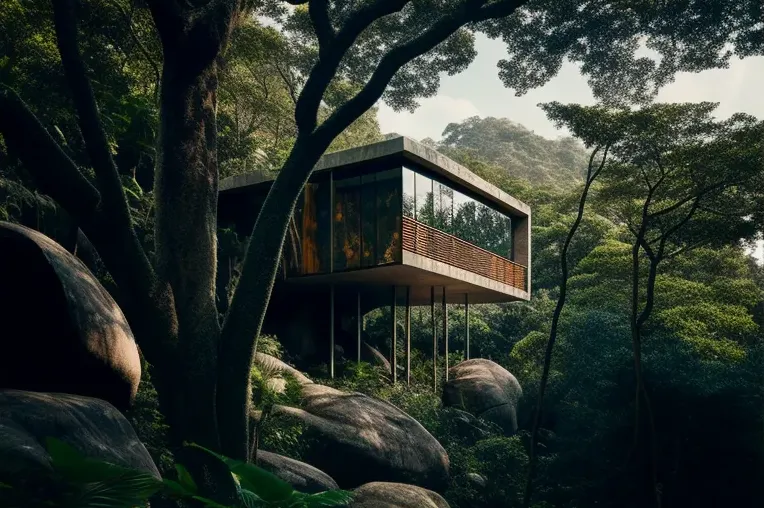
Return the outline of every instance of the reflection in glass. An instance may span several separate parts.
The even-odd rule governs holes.
[[[507,259],[513,260],[514,256],[513,255],[512,232],[512,222],[510,217],[506,216],[504,218],[504,243],[503,247],[504,255]]]
[[[333,182],[327,181],[311,182],[307,184],[295,208],[292,237],[296,242],[294,261],[289,268],[291,274],[312,274],[329,272],[331,267],[337,271],[373,266],[401,261],[402,219],[405,215],[505,258],[512,259],[512,220],[497,210],[445,185],[407,168],[399,168],[391,170],[337,179]],[[333,184],[335,199],[331,204],[331,188]],[[334,249],[334,259],[331,254],[332,245]]]
[[[416,173],[416,218],[418,221],[434,227],[433,191],[433,184],[432,180],[423,175]]]
[[[295,209],[294,218],[294,226],[298,231],[296,248],[299,255],[298,260],[299,266],[290,268],[293,273],[300,274],[308,274],[325,273],[329,271],[330,229],[329,182],[315,183],[311,182],[306,185]]]
[[[437,196],[439,197],[438,204],[438,208],[436,214],[437,221],[439,229],[450,234],[453,232],[452,224],[453,222],[453,190],[447,186],[440,184]]]
[[[376,262],[377,211],[376,206],[376,200],[377,190],[375,185],[376,177],[376,173],[370,173],[361,177],[361,211],[362,233],[362,256],[361,265],[364,267],[373,266]]]
[[[403,214],[408,217],[416,218],[416,210],[415,173],[409,169],[404,167],[402,171],[402,176],[403,200],[402,204],[403,208]]]
[[[361,249],[360,177],[353,177],[335,181],[334,224],[334,270],[342,270],[360,267]]]
[[[455,190],[454,195],[454,213],[452,229],[455,236],[470,243],[477,245],[479,240],[479,235],[476,216],[478,203],[474,200]]]
[[[402,209],[401,192],[401,169],[394,169],[376,174],[377,208],[377,264],[385,264],[400,261],[401,243],[401,213]]]

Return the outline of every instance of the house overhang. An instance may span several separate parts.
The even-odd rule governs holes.
[[[429,305],[431,301],[431,288],[437,288],[439,294],[445,286],[447,303],[462,304],[467,294],[471,303],[495,303],[530,300],[530,295],[526,292],[511,286],[476,274],[411,252],[403,251],[402,262],[393,264],[355,270],[288,278],[285,283],[293,287],[327,287],[333,285],[337,287],[351,289],[378,287],[381,291],[392,286],[411,288],[410,299],[413,306]]]

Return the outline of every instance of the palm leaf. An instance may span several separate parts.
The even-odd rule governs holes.
[[[305,500],[305,505],[307,508],[320,507],[327,507],[348,506],[353,498],[353,494],[350,492],[342,490],[331,490],[307,496]]]
[[[198,445],[193,444],[191,445],[209,453],[221,460],[228,466],[230,470],[238,479],[242,488],[250,491],[263,500],[269,502],[276,502],[289,500],[295,491],[291,485],[269,472],[257,466],[225,457]]]

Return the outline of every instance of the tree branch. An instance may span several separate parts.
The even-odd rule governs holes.
[[[334,111],[330,117],[317,129],[316,133],[323,137],[335,137],[380,99],[390,81],[401,67],[416,58],[426,53],[444,41],[464,25],[477,19],[481,19],[484,14],[478,6],[484,4],[486,0],[473,0],[466,2],[458,9],[449,15],[444,17],[419,36],[402,45],[393,48],[385,54],[369,80],[360,92]],[[516,7],[523,4],[523,0],[509,0],[496,5],[512,4]]]
[[[402,9],[411,0],[379,0],[367,3],[352,16],[336,36],[326,58],[320,58],[312,70],[298,101],[295,114],[298,130],[297,139],[288,159],[273,184],[257,218],[247,249],[240,280],[224,322],[221,337],[219,383],[230,391],[218,390],[218,409],[224,453],[234,457],[246,457],[248,438],[247,424],[249,401],[247,389],[253,357],[275,279],[289,224],[296,203],[317,162],[335,137],[367,110],[380,98],[390,80],[403,65],[437,46],[464,25],[480,16],[480,8],[488,0],[468,0],[458,9],[442,18],[426,31],[409,42],[391,50],[386,54],[362,91],[338,109],[316,130],[317,116],[323,94],[337,71],[340,61],[361,32],[377,19]],[[523,0],[513,0],[513,4],[520,5]]]
[[[104,198],[100,206],[123,234],[129,230],[129,234],[133,234],[129,209],[117,168],[112,158],[108,141],[100,119],[97,104],[78,47],[76,20],[74,16],[74,6],[72,0],[58,0],[53,2],[55,28],[60,55],[77,113],[79,124],[90,160],[96,175],[99,189]],[[141,253],[145,256],[140,245],[135,242]]]
[[[96,177],[101,197],[97,212],[89,216],[77,214],[65,204],[70,198],[57,191],[51,195],[80,221],[80,226],[97,248],[104,263],[127,299],[133,303],[125,310],[131,325],[137,327],[136,336],[150,363],[158,363],[167,358],[166,349],[174,347],[173,341],[177,332],[173,316],[174,301],[171,294],[157,294],[156,277],[145,253],[133,229],[129,210],[117,169],[110,154],[108,142],[100,120],[95,99],[77,44],[76,24],[71,0],[57,0],[53,2],[55,26],[59,49],[78,115],[79,124]],[[153,326],[140,330],[140,325],[151,320]],[[39,169],[35,177],[44,182],[45,175]],[[32,171],[33,157],[24,164]],[[70,179],[75,177],[71,169],[67,172]],[[58,172],[62,167],[53,166]]]
[[[161,40],[165,52],[169,51],[173,48],[177,47],[183,32],[183,24],[182,9],[177,0],[145,0],[148,5]]]
[[[330,47],[334,39],[335,35],[329,16],[329,0],[314,0],[309,3],[309,13],[319,45],[319,58],[326,55],[324,54],[332,49]]]
[[[295,111],[295,119],[299,132],[306,134],[312,133],[316,129],[318,112],[322,98],[328,86],[335,75],[342,59],[360,34],[375,21],[383,17],[402,10],[411,0],[377,0],[372,3],[367,3],[348,19],[312,69],[300,95]]]

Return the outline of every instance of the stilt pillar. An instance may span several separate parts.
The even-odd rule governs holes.
[[[449,371],[449,359],[448,324],[448,316],[446,294],[446,288],[447,287],[443,286],[442,302],[443,322],[443,333],[445,352],[445,380],[448,381]]]
[[[466,360],[470,360],[470,338],[469,331],[470,333],[469,316],[470,318],[469,311],[469,295],[465,293],[465,344]]]
[[[362,338],[363,317],[361,311],[361,295],[360,290],[357,294],[357,363],[360,364],[361,360]]]
[[[330,288],[330,355],[329,370],[330,378],[334,380],[335,374],[335,288],[332,284]]]
[[[405,369],[406,379],[406,383],[410,386],[411,378],[410,380],[411,370],[411,307],[410,303],[411,299],[411,286],[407,287],[406,296],[405,321],[406,349],[406,365]]]
[[[396,286],[393,286],[392,290],[391,313],[391,323],[392,327],[391,342],[391,370],[393,384],[397,383],[397,317]]]
[[[435,311],[435,289],[433,285],[431,288],[431,323],[433,346],[433,388],[436,393],[437,391],[437,359],[438,355],[437,338],[437,333]]]

